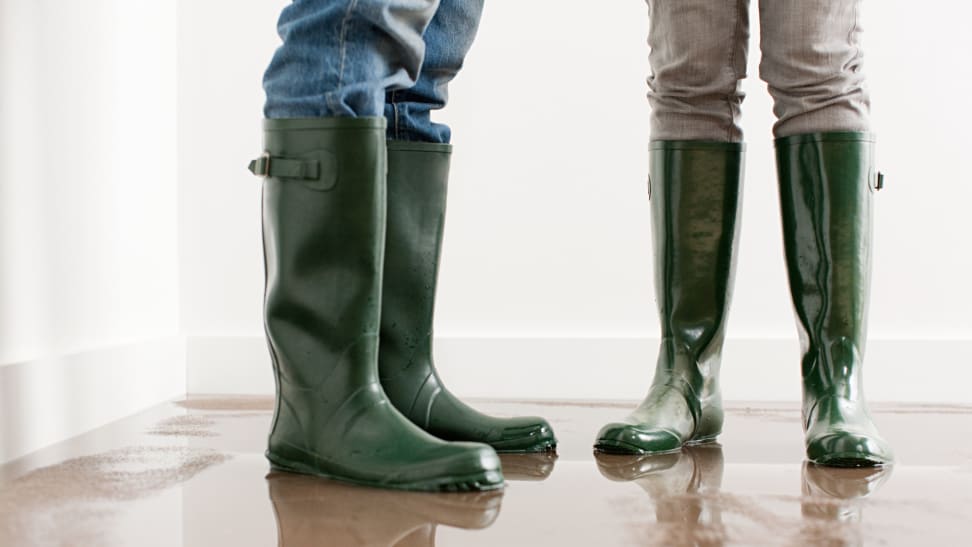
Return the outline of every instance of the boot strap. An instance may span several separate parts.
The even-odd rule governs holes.
[[[254,175],[265,177],[306,179],[315,180],[320,177],[320,162],[316,160],[308,160],[279,157],[273,157],[266,151],[264,154],[250,162],[248,168]]]

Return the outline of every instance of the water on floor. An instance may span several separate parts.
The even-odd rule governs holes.
[[[194,396],[157,407],[0,467],[0,546],[302,546],[683,545],[962,545],[972,531],[972,408],[937,406],[875,406],[875,418],[900,459],[894,467],[881,469],[833,469],[804,464],[798,411],[794,405],[730,405],[721,442],[654,457],[593,456],[590,445],[599,426],[626,413],[627,404],[477,401],[475,407],[501,415],[540,414],[549,418],[560,439],[559,455],[504,456],[505,490],[478,494],[434,494],[384,491],[271,471],[262,454],[271,415],[270,398]]]

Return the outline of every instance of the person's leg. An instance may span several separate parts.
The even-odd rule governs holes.
[[[264,155],[250,163],[253,173],[263,176],[263,235],[266,278],[264,321],[276,383],[276,403],[266,455],[275,469],[323,476],[348,482],[396,489],[461,491],[499,488],[504,483],[497,454],[484,444],[446,442],[429,434],[406,419],[388,400],[379,381],[378,360],[386,222],[387,125],[382,115],[385,86],[406,84],[417,77],[423,52],[421,35],[439,2],[435,1],[396,0],[296,1],[283,11],[281,28],[284,41],[268,71]]]
[[[885,465],[894,459],[890,448],[880,436],[868,412],[863,393],[862,364],[864,353],[870,274],[872,199],[881,179],[874,166],[874,137],[869,131],[869,103],[862,66],[859,14],[862,0],[760,0],[762,34],[760,72],[774,98],[777,121],[774,129],[787,270],[802,345],[803,411],[807,458],[814,463],[841,466]]]
[[[412,87],[417,81],[425,51],[425,43],[422,36],[438,8],[439,0],[295,0],[282,11],[278,23],[278,32],[284,43],[275,52],[263,79],[266,98],[264,113],[266,118],[366,117],[383,115],[385,95],[389,90]]]
[[[388,140],[439,143],[450,143],[451,131],[447,125],[431,121],[431,111],[443,108],[448,100],[448,85],[456,77],[473,42],[480,22],[484,0],[442,0],[440,5],[423,36],[426,44],[425,55],[417,82],[410,88],[389,90],[385,102],[385,114],[388,124]]]
[[[778,119],[772,130],[776,138],[806,133],[828,131],[870,131],[869,115],[870,103],[863,70],[863,54],[861,44],[860,10],[863,0],[759,0],[761,62],[759,66],[759,77],[766,82],[774,103],[774,113]]]
[[[722,430],[723,416],[718,380],[724,334],[734,274],[743,163],[742,134],[737,122],[742,95],[739,82],[745,75],[748,33],[748,0],[649,0],[651,22],[649,40],[652,75],[649,79],[652,132],[649,174],[656,296],[661,324],[661,340],[654,378],[646,398],[638,408],[621,421],[604,425],[595,442],[595,450],[614,453],[652,453],[676,451],[686,444],[713,441]]]
[[[392,403],[414,423],[436,436],[451,441],[472,441],[488,443],[500,452],[537,452],[551,450],[557,445],[550,424],[538,417],[496,418],[482,414],[466,405],[445,388],[433,363],[433,318],[437,276],[442,240],[451,148],[449,127],[431,122],[430,111],[446,105],[448,84],[458,72],[475,34],[482,7],[482,0],[443,0],[424,36],[428,47],[418,82],[414,88],[389,92],[386,105],[388,125],[388,200],[379,364],[382,385]]]
[[[739,125],[740,109],[745,96],[740,84],[746,76],[749,32],[749,0],[647,0],[649,11],[649,60],[651,73],[648,78],[651,140],[706,140],[736,142],[743,141],[742,129]]]

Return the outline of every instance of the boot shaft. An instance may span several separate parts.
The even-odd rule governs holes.
[[[383,355],[406,353],[424,354],[431,352],[432,329],[438,271],[445,217],[447,187],[452,146],[448,144],[388,141],[387,231],[384,265],[381,351]]]
[[[377,353],[385,224],[385,140],[383,118],[333,118],[314,120],[265,120],[265,163],[259,167],[268,175],[263,182],[263,226],[266,275],[265,327],[281,390],[312,388],[326,382],[336,393],[377,382]]]
[[[594,449],[605,452],[652,454],[671,452],[691,443],[711,442],[721,433],[724,417],[719,386],[722,347],[734,275],[739,226],[744,144],[710,141],[657,141],[651,142],[649,186],[651,210],[656,298],[661,326],[661,341],[652,383],[643,402],[622,421],[606,424],[598,434]]]
[[[688,358],[688,366],[718,365],[733,285],[741,203],[741,184],[744,144],[706,141],[652,141],[650,155],[650,189],[656,297],[661,325],[662,345],[658,363],[680,368],[676,361]]]
[[[872,194],[877,185],[877,175],[873,166],[873,135],[859,132],[829,132],[780,138],[775,141],[785,253],[789,283],[803,351],[802,367],[805,389],[812,394],[824,390],[852,397],[860,391],[860,378],[856,371],[864,357],[870,280],[872,216]]]
[[[428,401],[433,400],[440,389],[437,374],[432,366],[433,319],[439,260],[443,233],[451,146],[447,144],[388,141],[388,201],[386,247],[384,270],[379,369],[384,388],[392,401],[404,406],[399,410],[425,427]]]

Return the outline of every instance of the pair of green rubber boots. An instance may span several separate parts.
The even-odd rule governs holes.
[[[263,207],[266,271],[265,324],[278,387],[267,456],[276,468],[362,484],[409,490],[465,491],[498,488],[504,483],[497,452],[537,452],[555,449],[556,441],[548,422],[536,417],[492,418],[467,407],[444,388],[432,363],[432,320],[450,150],[448,145],[386,141],[384,118],[266,120],[264,156],[250,164],[252,172],[264,176]],[[892,452],[877,432],[863,402],[861,368],[864,347],[870,268],[871,198],[881,181],[873,168],[873,139],[867,133],[835,132],[780,138],[776,143],[787,268],[803,346],[804,423],[809,461],[838,467],[891,464]],[[651,189],[657,299],[662,323],[662,341],[654,380],[644,403],[623,421],[603,427],[594,448],[608,453],[663,453],[714,440],[724,424],[718,376],[735,262],[743,155],[742,144],[692,141],[655,141],[651,151]]]
[[[865,343],[871,256],[872,194],[884,184],[873,166],[873,135],[861,132],[826,132],[777,138],[775,142],[786,264],[802,347],[803,413],[807,460],[817,464],[844,467],[861,467],[891,464],[893,454],[874,426],[863,397],[861,369]],[[733,281],[741,199],[743,144],[696,141],[653,141],[650,172],[656,296],[662,327],[662,338],[654,379],[644,402],[623,421],[606,425],[599,433],[594,448],[600,452],[644,454],[674,452],[683,446],[712,442],[721,432],[724,418],[718,381],[720,360]]]
[[[386,141],[385,118],[265,119],[264,155],[250,164],[251,171],[263,177],[263,227],[266,274],[265,327],[276,380],[276,405],[266,454],[274,468],[392,489],[439,491],[491,490],[504,485],[498,452],[537,452],[553,450],[557,443],[549,423],[538,417],[498,418],[483,415],[457,400],[442,384],[432,362],[432,320],[451,150],[450,145]]]

